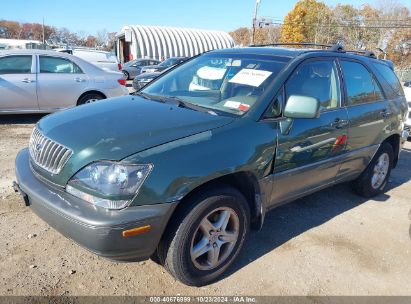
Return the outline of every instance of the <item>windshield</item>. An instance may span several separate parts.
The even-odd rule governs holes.
[[[259,55],[227,54],[215,54],[211,53],[202,55],[179,66],[147,86],[142,92],[151,95],[155,100],[155,96],[164,97],[173,97],[189,103],[220,112],[229,114],[242,115],[252,107],[289,60],[288,58]]]
[[[177,60],[178,59],[174,59],[170,58],[160,63],[159,66],[161,66],[161,67],[173,65]]]

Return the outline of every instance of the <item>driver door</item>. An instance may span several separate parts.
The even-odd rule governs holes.
[[[292,95],[306,96],[317,98],[320,102],[320,117],[312,119],[283,119],[279,122],[280,128],[274,166],[274,183],[271,201],[275,204],[291,200],[324,187],[334,181],[340,165],[340,155],[345,152],[348,126],[348,117],[345,109],[340,106],[341,100],[340,79],[335,59],[318,59],[303,62],[294,72],[285,85],[283,92],[285,101]]]

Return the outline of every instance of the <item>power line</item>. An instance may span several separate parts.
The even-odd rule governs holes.
[[[352,24],[321,24],[317,23],[310,25],[311,24],[298,23],[294,22],[290,22],[286,24],[288,25],[301,26],[308,27],[312,27],[316,26],[332,28],[351,28],[372,29],[379,29],[383,28],[390,29],[404,29],[411,28],[411,24],[401,25],[372,25],[372,26],[356,24],[350,23]],[[272,24],[277,25],[283,25],[286,23],[282,22],[272,22]]]

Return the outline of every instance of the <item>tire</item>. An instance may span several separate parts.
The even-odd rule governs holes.
[[[105,99],[105,98],[102,94],[96,93],[88,93],[84,95],[78,100],[77,106],[78,105],[80,105],[94,102],[98,100]]]
[[[393,165],[394,153],[392,146],[389,143],[383,142],[379,149],[372,160],[364,171],[353,183],[354,190],[359,194],[364,197],[369,198],[379,194],[383,192],[387,185]]]
[[[124,78],[127,80],[131,79],[130,78],[130,76],[128,72],[127,71],[123,71]]]
[[[234,188],[224,187],[225,188],[210,189],[203,192],[186,202],[184,207],[180,210],[167,229],[167,234],[160,243],[157,252],[159,261],[173,277],[187,285],[196,286],[202,286],[216,281],[227,269],[233,262],[239,253],[249,232],[250,213],[248,203],[242,194]],[[195,248],[209,248],[203,254],[199,253],[197,258],[194,257],[196,252]],[[213,231],[208,234],[204,231],[212,227]],[[224,229],[224,222],[228,223]],[[218,259],[211,259],[216,255]],[[217,227],[221,228],[219,232]]]

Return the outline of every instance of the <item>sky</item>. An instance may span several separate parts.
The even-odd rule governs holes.
[[[12,20],[22,22],[34,22],[41,23],[44,16],[45,24],[60,27],[65,27],[74,32],[82,32],[86,34],[94,34],[98,31],[104,29],[110,32],[119,32],[124,25],[135,24],[186,27],[215,30],[230,31],[240,27],[251,27],[255,0],[177,0],[173,1],[161,0],[127,0],[123,1],[103,0],[70,0],[66,1],[56,0],[0,0],[1,7],[0,12],[0,19]],[[267,16],[277,19],[283,20],[287,13],[295,6],[296,0],[261,0],[258,17]],[[377,0],[324,0],[327,5],[334,6],[339,3],[350,4],[359,7],[366,3],[375,3]],[[399,0],[399,2],[411,9],[411,0]]]

